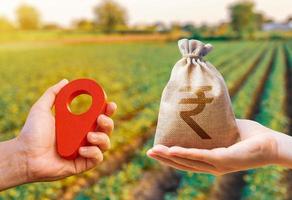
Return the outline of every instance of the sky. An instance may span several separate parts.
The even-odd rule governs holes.
[[[204,23],[213,24],[228,20],[228,14],[227,9],[230,4],[237,0],[114,0],[127,9],[128,13],[129,23],[132,24],[151,23],[159,21],[166,23],[177,22],[190,22],[196,24],[200,24]],[[42,21],[47,22],[53,22],[65,26],[69,26],[72,22],[74,20],[82,18],[93,19],[93,7],[99,4],[103,0],[0,0],[0,16],[4,16],[12,20],[15,20],[15,11],[17,7],[23,3],[29,4],[37,8],[40,12],[42,17]],[[286,19],[288,15],[292,15],[292,0],[254,0],[256,6],[256,10],[260,11],[277,21],[282,21]]]

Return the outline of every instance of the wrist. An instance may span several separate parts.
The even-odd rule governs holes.
[[[29,182],[27,170],[26,157],[25,152],[22,147],[21,143],[19,142],[18,138],[14,138],[14,139],[0,143],[0,153],[1,151],[0,159],[2,160],[0,166],[0,191],[2,190]]]
[[[277,149],[275,161],[276,162],[272,164],[277,164],[282,166],[285,167],[292,168],[292,152],[288,149],[291,149],[292,143],[292,137],[288,135],[278,132],[275,131],[272,133],[275,138],[277,142]]]
[[[19,174],[23,178],[20,180],[24,183],[32,182],[31,181],[28,175],[29,175],[28,171],[27,158],[27,154],[24,147],[22,142],[20,141],[18,137],[17,137],[13,139],[13,142],[15,146],[16,146],[15,151],[17,161],[14,162],[17,162],[17,165],[16,165],[18,169],[17,170]]]

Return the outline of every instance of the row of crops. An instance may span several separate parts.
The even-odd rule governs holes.
[[[275,130],[284,132],[287,126],[287,122],[288,120],[285,111],[285,98],[286,94],[285,81],[285,64],[283,48],[278,49],[275,57],[272,63],[272,70],[265,85],[265,88],[263,93],[259,111],[255,117],[256,121]],[[285,188],[281,182],[284,168],[280,167],[269,166],[259,169],[251,170],[245,178],[246,178],[247,185],[244,189],[245,197],[248,199],[265,199],[269,198],[276,199],[285,199],[286,192]]]
[[[283,199],[288,192],[285,185],[280,184],[286,173],[282,167],[268,167],[241,173],[237,173],[218,179],[210,175],[177,172],[161,166],[156,162],[147,158],[144,152],[152,146],[152,137],[154,132],[161,91],[166,83],[172,66],[180,56],[175,43],[152,43],[134,44],[68,45],[43,45],[0,48],[0,69],[1,73],[0,88],[0,140],[8,139],[17,135],[24,121],[30,106],[47,87],[65,77],[71,79],[82,77],[94,78],[104,86],[110,100],[117,101],[120,110],[115,117],[116,128],[112,137],[112,150],[106,154],[106,158],[102,165],[86,173],[55,182],[30,184],[11,189],[0,194],[0,199],[73,199],[147,199],[207,199],[213,197],[223,199],[234,191],[241,191],[240,196],[247,199],[268,199],[265,197],[276,197],[272,199]],[[285,58],[290,62],[291,67],[291,43],[277,42],[231,42],[225,43],[215,42],[215,51],[210,54],[207,59],[211,61],[225,77],[227,85],[231,92],[233,105],[238,118],[252,118],[274,129],[288,132],[288,118],[285,112],[287,88],[285,84],[286,65]],[[81,111],[84,106],[85,102],[77,102]],[[240,181],[240,185],[232,184]]]

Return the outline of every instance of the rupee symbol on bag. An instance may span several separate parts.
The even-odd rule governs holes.
[[[203,111],[206,105],[207,104],[212,102],[214,98],[206,98],[205,93],[206,92],[212,90],[212,86],[202,86],[195,90],[195,94],[197,95],[197,98],[184,98],[179,101],[179,104],[190,104],[197,105],[193,110],[185,111],[180,111],[180,115],[183,120],[203,139],[211,139],[211,138],[203,129],[203,128],[198,125],[192,117],[193,116],[197,115]],[[191,87],[189,86],[188,86],[181,89],[180,88],[180,92],[193,92]]]

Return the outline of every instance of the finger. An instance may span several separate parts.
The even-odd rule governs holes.
[[[98,160],[94,158],[95,159],[87,159],[87,166],[86,170],[89,170],[97,166],[100,162],[99,160],[98,162]]]
[[[114,127],[114,123],[112,119],[107,116],[102,114],[102,115],[99,116],[97,120],[98,127],[98,131],[108,133],[106,134],[110,134],[113,131]]]
[[[110,140],[107,134],[106,134],[102,132],[90,132],[87,134],[87,138],[88,142],[99,147],[101,149],[99,150],[105,151],[109,149],[110,147]]]
[[[178,147],[174,146],[176,147],[171,147],[169,150],[169,154],[176,157],[185,158],[190,160],[201,161],[211,164],[217,161],[216,158],[216,154],[211,150],[204,149],[186,148]]]
[[[33,107],[41,108],[42,109],[47,110],[51,110],[52,106],[53,106],[56,96],[61,89],[67,84],[68,84],[68,80],[64,79],[58,83],[46,90],[46,91],[39,99],[34,105]]]
[[[163,145],[155,145],[152,149],[152,151],[156,154],[161,155],[165,155],[165,156],[169,155],[169,147],[167,147]]]
[[[158,156],[166,159],[171,160],[176,163],[182,165],[190,167],[194,167],[198,170],[207,171],[215,171],[216,169],[213,165],[200,161],[189,159],[185,157],[181,157],[173,155],[171,155],[170,150],[174,147],[168,148],[162,145],[157,145],[152,150],[154,154],[158,155]]]
[[[79,148],[79,152],[80,156],[85,157],[83,158],[95,159],[98,163],[102,162],[103,158],[103,155],[99,148],[95,146],[84,146],[86,147],[81,147]]]
[[[169,156],[169,159],[178,164],[184,165],[187,166],[193,167],[197,169],[202,171],[206,171],[215,172],[216,170],[216,168],[212,165],[201,161],[197,161],[188,159],[175,156],[171,156],[170,158]]]
[[[86,163],[85,170],[84,170],[81,172],[89,170],[93,168],[100,163],[95,159],[82,158],[85,159],[86,159]]]
[[[115,112],[117,110],[117,106],[116,103],[112,102],[109,102],[106,107],[105,115],[110,116],[112,116]]]
[[[155,158],[154,159],[159,161],[160,162],[165,165],[167,165],[173,168],[184,171],[188,171],[198,173],[212,173],[210,172],[202,171],[197,169],[193,167],[186,166],[173,162],[172,160],[166,159],[155,154],[151,154],[151,158]]]
[[[176,169],[184,170],[185,171],[189,171],[194,170],[188,167],[178,165],[180,164],[175,163],[172,161],[165,158],[161,157],[153,152],[154,151],[150,150],[147,153],[147,154],[149,157],[154,159],[162,163],[162,164],[170,166]]]

